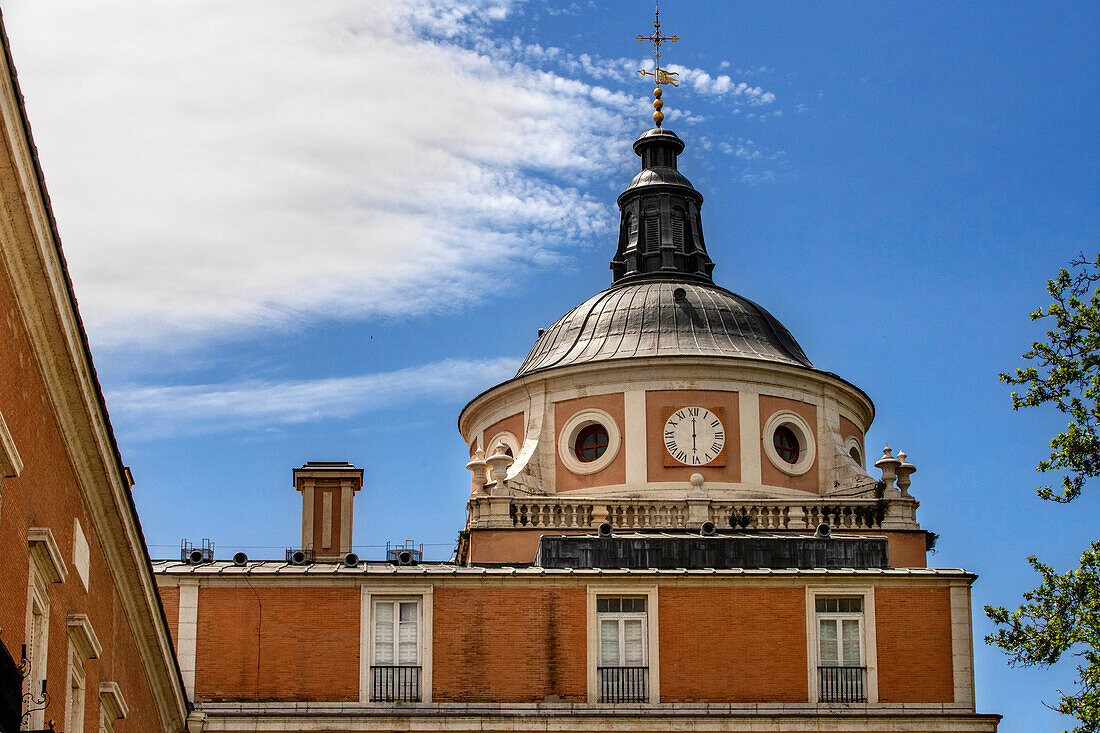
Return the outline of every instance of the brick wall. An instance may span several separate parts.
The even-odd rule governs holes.
[[[663,702],[804,702],[808,700],[807,679],[805,592],[802,588],[759,588],[665,587],[659,590],[660,669],[661,698]]]
[[[587,698],[586,675],[586,590],[582,587],[532,588],[505,588],[499,587],[465,588],[436,587],[433,596],[433,701],[531,702],[552,699],[584,702]]]
[[[879,671],[879,698],[881,702],[952,702],[954,697],[953,672],[951,650],[950,593],[948,588],[881,588],[875,591],[875,609],[877,625],[877,647]]]
[[[197,625],[195,697],[200,700],[222,701],[245,700],[356,701],[359,697],[360,589],[356,586],[327,587],[291,586],[253,588],[248,586],[216,587],[202,586],[199,591]]]
[[[45,712],[45,718],[63,724],[67,697],[68,635],[66,621],[68,613],[86,613],[103,648],[100,658],[86,662],[86,731],[97,732],[99,709],[98,687],[101,681],[117,681],[130,709],[129,717],[116,723],[116,732],[163,730],[129,624],[103,555],[101,540],[85,507],[62,435],[9,284],[8,273],[0,263],[0,388],[0,408],[24,464],[21,476],[3,480],[0,489],[0,556],[6,559],[0,575],[0,640],[17,662],[26,639],[29,561],[27,539],[29,527],[46,527],[52,531],[69,571],[67,581],[49,586],[49,628],[47,666],[47,689],[53,700]],[[90,549],[90,584],[86,592],[73,562],[74,517],[79,519]]]

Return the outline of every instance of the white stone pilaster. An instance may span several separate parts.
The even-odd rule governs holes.
[[[626,450],[626,485],[631,486],[645,485],[647,478],[646,409],[646,395],[644,390],[631,390],[624,393],[624,443]]]
[[[760,436],[760,419],[759,396],[756,392],[740,391],[738,395],[739,417],[739,427],[741,462],[741,482],[746,485],[757,486],[762,484]]]
[[[952,660],[954,679],[954,702],[968,704],[970,710],[974,711],[974,683],[971,602],[969,587],[961,585],[951,586],[950,593]]]
[[[179,587],[178,643],[177,652],[181,674],[187,695],[190,700],[194,700],[195,686],[197,631],[197,619],[199,588],[197,581],[189,581],[181,580]]]

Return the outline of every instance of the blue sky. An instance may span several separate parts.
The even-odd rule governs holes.
[[[411,0],[367,3],[75,2],[16,0],[5,4],[5,19],[75,286],[122,451],[137,480],[135,495],[153,554],[173,555],[180,539],[213,538],[222,556],[244,547],[252,556],[274,556],[298,541],[300,503],[290,484],[290,468],[312,459],[347,459],[367,470],[354,530],[363,555],[376,557],[387,540],[414,539],[446,558],[463,523],[468,474],[455,420],[465,400],[513,373],[542,327],[608,283],[616,219],[614,199],[638,165],[628,145],[646,127],[649,86],[633,71],[649,54],[633,37],[652,28],[649,2],[569,3],[538,0]],[[942,534],[934,565],[974,569],[978,709],[1006,714],[1002,732],[1068,728],[1040,702],[1071,683],[1072,671],[1010,670],[1000,653],[985,646],[984,603],[1011,604],[1035,581],[1023,559],[1032,552],[1064,569],[1097,534],[1097,487],[1068,509],[1038,500],[1034,467],[1061,421],[1051,413],[1014,414],[997,372],[1012,368],[1038,331],[1026,314],[1045,302],[1044,282],[1076,253],[1097,253],[1100,7],[1083,3],[729,3],[665,0],[665,30],[682,38],[665,55],[686,83],[666,94],[668,122],[688,145],[681,167],[705,196],[704,228],[718,283],[763,304],[788,326],[815,364],[864,387],[878,408],[868,447],[889,444],[910,454],[921,525]]]

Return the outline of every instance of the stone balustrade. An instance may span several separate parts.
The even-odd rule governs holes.
[[[594,529],[606,521],[617,529],[632,530],[695,529],[704,521],[711,521],[720,529],[735,527],[753,530],[813,530],[823,523],[837,529],[918,529],[915,514],[917,502],[908,496],[882,500],[885,510],[880,521],[879,503],[874,499],[846,499],[842,501],[825,497],[788,501],[723,501],[706,498],[691,498],[680,500],[661,500],[557,497],[475,496],[469,502],[468,528]]]

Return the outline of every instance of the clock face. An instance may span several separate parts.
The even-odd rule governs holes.
[[[663,438],[666,448],[671,456],[682,463],[689,465],[705,465],[715,460],[721,452],[725,441],[724,427],[720,419],[712,412],[702,407],[685,407],[676,411],[665,423]]]

